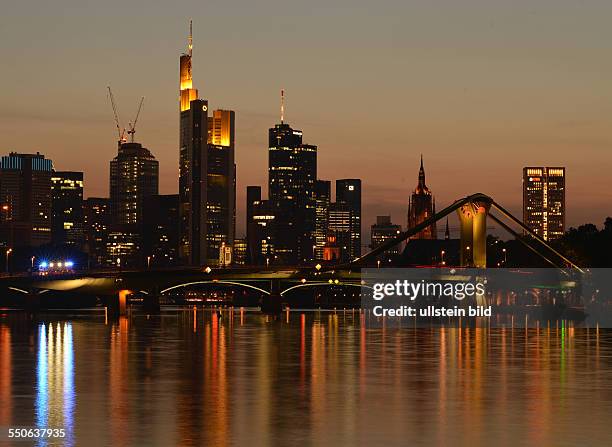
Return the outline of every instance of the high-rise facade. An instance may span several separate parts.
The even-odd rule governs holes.
[[[338,179],[336,182],[336,201],[338,205],[343,205],[351,212],[350,223],[350,238],[348,251],[348,255],[352,261],[361,256],[361,218],[362,212],[361,199],[361,179]],[[330,225],[331,223],[331,215],[330,217]]]
[[[276,211],[274,242],[277,262],[288,265],[306,262],[314,258],[316,209],[315,192],[315,182],[317,178],[317,146],[302,143],[302,132],[293,129],[281,119],[281,123],[269,130],[269,199]]]
[[[175,194],[171,195],[154,195],[147,198],[144,208],[143,243],[144,254],[147,267],[171,266],[178,263],[178,218],[179,196]]]
[[[435,200],[432,193],[426,185],[424,168],[423,163],[423,158],[421,155],[421,160],[417,186],[411,195],[408,206],[407,221],[407,230],[415,226],[432,217],[435,213]],[[410,239],[437,239],[437,230],[435,222],[434,223],[416,234]]]
[[[251,236],[254,242],[249,245],[249,250],[253,251],[251,263],[257,265],[270,264],[278,261],[278,256],[276,253],[276,238],[277,232],[276,221],[278,217],[278,209],[268,200],[257,200],[252,203],[252,221]]]
[[[106,264],[106,246],[109,234],[110,226],[110,200],[107,198],[90,197],[84,201],[84,215],[85,251],[88,255],[89,263],[89,267],[100,267]]]
[[[83,199],[83,172],[63,171],[54,171],[51,178],[52,194],[52,241],[56,244],[67,244],[72,245],[78,248],[82,247],[84,240],[84,222]]]
[[[524,167],[523,172],[523,223],[544,240],[552,240],[563,236],[565,229],[565,192],[566,172],[564,167]]]
[[[246,263],[252,265],[258,264],[261,252],[261,243],[259,231],[257,224],[254,219],[254,215],[256,206],[262,199],[261,188],[260,186],[247,186],[246,197],[246,230],[247,234],[246,241]]]
[[[323,261],[327,261],[347,263],[354,259],[352,249],[354,214],[352,207],[343,202],[336,202],[330,204],[328,220],[328,232],[324,249]]]
[[[21,154],[13,152],[1,158],[0,165],[0,243],[10,247],[16,246],[35,247],[51,242],[52,203],[51,192],[51,180],[53,167],[52,160],[46,159],[41,153],[31,154]]]
[[[391,223],[391,216],[377,216],[375,224],[371,226],[371,243],[370,248],[374,249],[386,242],[398,236],[401,231],[401,226]],[[398,245],[385,252],[383,256],[387,257],[400,254],[401,244]]]
[[[179,258],[181,263],[188,265],[218,264],[221,247],[232,245],[235,237],[235,202],[236,170],[234,156],[234,111],[217,110],[209,117],[208,100],[198,99],[198,91],[193,88],[192,65],[192,37],[190,28],[188,51],[180,56],[180,121],[179,144]]]
[[[246,264],[246,254],[247,246],[246,239],[242,238],[235,238],[233,245],[233,263],[238,265],[242,265]]]
[[[138,143],[131,142],[119,144],[118,154],[110,163],[110,201],[111,223],[107,245],[106,263],[123,267],[137,267],[142,266],[144,261],[142,252],[143,242],[144,207],[146,200],[150,197],[158,194],[159,166],[151,152]]]
[[[329,211],[331,200],[331,182],[324,180],[317,180],[315,184],[315,198],[316,210],[315,233],[315,256],[316,260],[323,260],[324,248],[327,241],[329,222]]]
[[[207,140],[208,106],[207,101],[197,99],[192,101],[187,109],[181,111],[180,126],[180,141],[179,194],[180,198],[179,213],[179,258],[184,265],[202,265],[206,257],[206,174],[205,170],[207,154]]]
[[[228,110],[214,110],[212,115],[208,119],[208,138],[206,172],[206,258],[211,260],[219,258],[221,246],[232,247],[235,237],[236,202],[236,172],[234,143],[235,139],[235,112]]]
[[[113,226],[124,225],[142,225],[143,219],[144,201],[150,196],[158,194],[159,164],[150,151],[138,143],[122,143],[119,147],[117,156],[110,163],[110,191],[111,221]]]

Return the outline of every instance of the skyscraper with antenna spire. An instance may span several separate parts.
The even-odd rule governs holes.
[[[280,102],[280,123],[269,129],[269,201],[275,211],[274,248],[274,262],[290,265],[305,262],[314,258],[316,209],[315,184],[317,177],[317,146],[302,143],[302,131],[293,129],[285,120],[285,92],[281,89]]]
[[[220,263],[220,249],[231,248],[235,234],[235,206],[236,170],[234,154],[234,112],[230,110],[216,110],[209,116],[208,100],[198,98],[198,90],[193,87],[192,65],[193,47],[193,29],[190,21],[187,51],[180,56],[179,77],[179,97],[180,119],[179,150],[179,259],[182,264],[195,266],[214,265]]]

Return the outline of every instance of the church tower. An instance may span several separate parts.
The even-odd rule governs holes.
[[[425,178],[425,174],[422,154],[417,186],[409,200],[407,222],[407,228],[411,228],[431,217],[435,214],[435,200],[431,192],[426,185]],[[437,239],[436,223],[418,232],[412,239]]]

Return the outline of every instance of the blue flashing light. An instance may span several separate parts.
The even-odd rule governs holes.
[[[69,260],[64,263],[64,266],[68,268],[72,268],[74,265],[73,261],[72,261]]]
[[[44,269],[45,269],[49,266],[48,265],[47,261],[43,261],[39,264],[39,268]]]

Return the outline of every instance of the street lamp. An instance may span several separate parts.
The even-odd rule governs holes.
[[[13,248],[10,248],[6,250],[6,272],[9,273],[9,257],[13,250],[11,249]]]
[[[150,269],[151,256],[147,256],[147,269]]]
[[[32,256],[31,259],[31,268],[33,272],[34,266],[35,256]]]
[[[507,261],[507,252],[506,248],[503,248],[502,251],[504,255],[504,266],[506,265]]]
[[[445,265],[445,260],[444,258],[445,254],[445,250],[442,250],[441,253],[441,264],[444,265]]]

